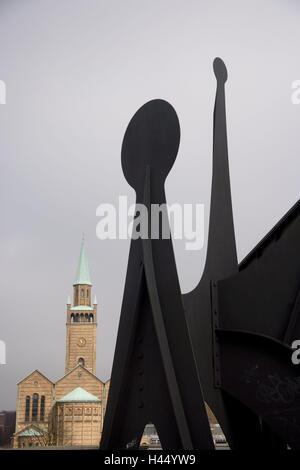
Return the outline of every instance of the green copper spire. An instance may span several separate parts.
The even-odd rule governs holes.
[[[76,276],[75,280],[73,285],[83,284],[92,285],[90,279],[88,264],[86,255],[85,250],[85,245],[84,240],[83,238],[82,242],[79,260]]]

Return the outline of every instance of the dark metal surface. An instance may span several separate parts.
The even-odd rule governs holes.
[[[286,444],[293,448],[299,448],[300,438],[300,392],[297,384],[300,380],[300,369],[292,365],[292,352],[289,348],[293,340],[300,338],[300,208],[299,201],[246,258],[241,264],[239,273],[230,278],[220,281],[216,284],[217,296],[218,326],[223,332],[219,339],[220,357],[220,383],[222,388],[252,409],[277,437],[272,440],[277,448]],[[293,400],[288,402],[288,406],[275,399],[268,402],[255,400],[255,387],[260,388],[263,383],[275,390],[277,386],[280,393],[289,388],[293,391]],[[256,371],[255,381],[247,384],[240,380],[244,370],[252,369]],[[282,347],[274,348],[275,340],[282,342]],[[232,331],[231,335],[225,336],[228,331]],[[234,369],[235,381],[231,376]],[[259,335],[264,335],[261,339]]]
[[[213,169],[208,244],[204,272],[198,285],[192,292],[181,296],[171,240],[163,238],[161,227],[158,239],[144,238],[132,239],[107,408],[101,444],[102,449],[137,449],[145,426],[149,421],[155,425],[164,449],[212,449],[213,444],[204,404],[204,399],[215,415],[232,449],[255,448],[271,449],[300,448],[300,367],[292,365],[290,344],[293,339],[300,339],[300,205],[299,201],[244,260],[238,265],[235,240],[231,198],[227,143],[225,103],[225,85],[228,71],[220,58],[213,61],[217,87],[214,112]],[[176,158],[180,139],[180,130],[177,116],[173,108],[164,100],[153,100],[138,110],[127,128],[122,147],[122,166],[125,177],[136,192],[136,204],[143,203],[148,209],[148,234],[151,234],[151,205],[166,203],[164,187],[165,180]],[[139,227],[138,204],[135,223]]]
[[[206,261],[202,277],[197,287],[191,292],[184,296],[184,302],[198,369],[205,399],[219,422],[231,448],[241,448],[246,444],[245,436],[241,436],[240,425],[242,419],[248,434],[252,436],[253,446],[257,441],[260,445],[260,424],[257,417],[252,414],[247,408],[227,396],[218,386],[218,379],[219,369],[214,352],[217,346],[213,332],[218,324],[216,318],[212,315],[211,282],[238,274],[238,266],[234,230],[230,185],[227,143],[225,100],[225,83],[227,79],[227,71],[225,65],[221,59],[217,58],[214,62],[214,70],[217,81],[217,87],[214,114],[213,155],[213,170],[208,241]]]
[[[269,382],[271,375],[276,373],[293,386],[300,372],[291,362],[291,351],[283,346],[279,347],[275,341],[280,340],[288,346],[293,339],[300,338],[300,207],[299,201],[246,258],[237,269],[237,264],[232,268],[236,260],[233,247],[235,247],[231,207],[226,138],[226,127],[224,97],[219,102],[217,90],[214,125],[214,160],[212,194],[207,259],[203,277],[197,289],[188,296],[187,304],[194,334],[194,347],[198,354],[198,362],[204,395],[218,419],[232,448],[241,448],[251,442],[251,446],[269,448],[285,448],[287,443],[293,448],[297,448],[300,441],[299,427],[287,425],[287,413],[295,413],[294,422],[300,421],[299,411],[300,399],[298,392],[289,411],[274,402],[269,405],[255,402],[255,391],[240,380],[245,367],[258,367],[256,385]],[[210,304],[212,332],[212,364],[213,377],[203,367],[203,357],[210,354],[208,342],[203,337],[203,315],[207,316]],[[239,436],[240,422],[249,431],[248,436],[243,433],[241,442]],[[217,132],[219,119],[223,128],[223,134]],[[209,301],[208,286],[211,280],[211,296]],[[223,169],[218,162],[218,155],[223,163]],[[245,341],[251,337],[251,347]],[[197,327],[193,327],[198,313]],[[219,329],[223,331],[222,335],[215,333]],[[284,423],[285,429],[280,428],[279,423]],[[262,341],[265,346],[265,353],[261,347]],[[218,88],[220,79],[217,72]],[[216,145],[219,151],[217,155],[215,151]],[[259,339],[258,334],[266,336]],[[230,260],[227,253],[232,253]],[[207,310],[203,310],[204,303]]]
[[[133,449],[138,448],[145,425],[150,422],[154,424],[158,432],[163,449],[213,449],[213,444],[189,337],[177,274],[171,239],[163,239],[161,231],[158,239],[132,239],[121,314],[113,366],[109,396],[101,443],[101,449]],[[151,203],[161,204],[165,203],[164,181],[176,158],[180,137],[179,123],[174,109],[164,100],[154,100],[142,106],[131,120],[125,135],[122,148],[122,166],[126,179],[136,191],[136,203],[144,203],[149,210]]]
[[[218,283],[218,291],[219,301],[222,307],[220,314],[220,327],[228,329],[240,329],[264,334],[290,344],[293,339],[300,338],[300,326],[298,322],[300,310],[298,297],[300,290],[300,203],[298,202],[289,213],[277,225],[241,264],[237,275]]]
[[[256,415],[261,417],[263,421],[281,441],[286,443],[293,449],[300,450],[300,368],[291,363],[292,349],[280,342],[268,337],[247,332],[219,330],[220,347],[222,362],[221,377],[222,389],[241,402],[246,404]],[[252,440],[247,443],[252,445]]]

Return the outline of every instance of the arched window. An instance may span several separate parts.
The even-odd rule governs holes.
[[[81,297],[84,297],[84,290],[82,287],[81,292]]]
[[[75,318],[75,322],[79,322],[79,313],[76,313]]]
[[[83,365],[81,366],[85,366],[85,363],[84,358],[79,358],[78,360],[78,364]]]
[[[89,290],[87,288],[87,299],[89,296]]]
[[[38,413],[38,401],[39,397],[37,393],[35,393],[33,394],[32,405],[32,421],[37,421]]]
[[[72,324],[74,321],[74,314],[72,313],[70,317],[70,320]]]
[[[40,412],[40,421],[44,422],[45,410],[45,396],[43,396],[41,397]]]
[[[90,314],[89,319],[89,320],[92,324],[93,320],[93,314]]]
[[[29,421],[30,413],[30,396],[26,396],[25,414],[25,421],[27,422]]]
[[[80,322],[83,322],[84,320],[84,315],[82,312],[80,315]]]
[[[85,317],[85,321],[88,322],[89,322],[89,316],[86,312]]]

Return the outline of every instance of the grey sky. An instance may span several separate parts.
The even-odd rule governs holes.
[[[215,56],[221,56],[227,65],[229,77],[226,87],[229,152],[234,215],[239,261],[299,198],[300,142],[299,137],[300,107],[291,103],[291,82],[300,78],[300,9],[299,2],[282,0],[215,1],[191,0],[0,0],[0,77],[7,85],[7,104],[0,107],[1,203],[1,292],[0,337],[7,345],[7,366],[0,366],[0,409],[15,409],[17,382],[37,368],[53,381],[64,375],[66,299],[70,295],[78,261],[82,231],[86,234],[86,246],[92,280],[99,305],[97,375],[105,381],[110,374],[126,269],[129,241],[101,241],[96,238],[96,207],[103,202],[116,203],[119,195],[128,194],[133,202],[135,196],[123,177],[120,162],[120,146],[128,122],[140,105],[153,98],[165,98],[175,107],[180,120],[182,136],[179,154],[166,185],[168,202],[205,203],[206,221],[209,214],[212,142],[212,117],[215,89],[212,61]],[[185,251],[183,241],[176,241],[175,251],[181,285],[184,292],[193,288],[201,277],[205,255],[205,248],[199,252]]]

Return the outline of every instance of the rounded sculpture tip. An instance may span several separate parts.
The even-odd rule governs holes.
[[[214,59],[213,66],[214,71],[217,81],[221,81],[221,82],[225,83],[228,77],[227,70],[225,64],[222,59],[217,57],[217,58]]]

